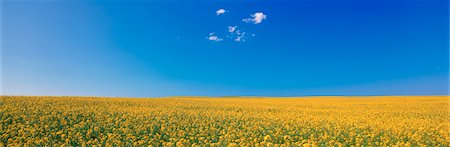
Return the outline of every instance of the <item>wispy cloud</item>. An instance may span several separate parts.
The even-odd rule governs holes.
[[[233,40],[237,42],[245,41],[245,36],[246,38],[245,34],[246,36],[246,32],[242,32],[239,30],[237,30],[236,33],[237,37],[236,35],[236,38]]]
[[[232,33],[236,30],[237,26],[228,26],[228,30],[231,34]]]
[[[218,42],[228,40],[238,42],[243,42],[250,38],[255,37],[255,34],[244,32],[241,27],[237,28],[239,27],[235,25],[231,25],[226,27],[228,32],[223,35],[225,35],[224,37],[226,38],[222,38],[215,34],[215,32],[210,33],[207,39],[211,41],[215,41]],[[263,23],[261,22],[267,18],[267,16],[262,12],[256,12],[256,13],[249,15],[252,17],[243,19],[241,20],[247,23],[252,23],[256,24]],[[227,12],[228,11],[224,9],[220,9],[216,11],[217,16],[218,15],[221,15]]]
[[[211,41],[215,41],[218,42],[224,40],[220,38],[216,35],[215,35],[214,31],[212,34],[211,32],[207,38],[207,39]]]
[[[216,15],[220,15],[225,13],[227,11],[224,9],[220,9],[216,11]]]
[[[267,18],[267,17],[264,13],[260,12],[258,12],[253,14],[252,13],[251,18],[246,18],[241,21],[243,21],[248,23],[253,22],[254,24],[258,24],[262,22],[263,20]]]
[[[236,42],[240,42],[241,40],[244,41],[246,41],[241,39],[243,38],[239,36],[236,38],[235,39]]]

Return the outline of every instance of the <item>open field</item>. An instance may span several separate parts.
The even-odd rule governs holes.
[[[170,98],[147,99],[74,97],[18,97],[2,96],[0,102],[0,146],[34,145],[64,145],[89,146],[94,145],[109,146],[113,145],[154,146],[304,146],[424,146],[450,146],[449,121],[448,96],[370,97],[324,97],[302,98]]]

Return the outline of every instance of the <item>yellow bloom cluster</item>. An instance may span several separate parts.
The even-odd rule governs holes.
[[[322,97],[300,98],[195,98],[191,97],[169,98],[107,98],[85,97],[43,97],[21,96],[2,96],[0,100],[0,146],[156,146],[275,146],[378,146],[450,146],[449,121],[448,96],[396,97]]]

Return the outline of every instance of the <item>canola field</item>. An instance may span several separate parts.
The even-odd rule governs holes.
[[[267,147],[286,146],[433,146],[450,146],[449,96],[370,97],[317,97],[295,98],[232,98],[194,98],[190,97],[168,98],[107,98],[85,97],[43,97],[21,96],[2,96],[0,100],[0,146],[152,146],[156,147],[163,146],[263,146]]]

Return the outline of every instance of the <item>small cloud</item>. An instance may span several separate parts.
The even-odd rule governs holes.
[[[246,18],[244,19],[241,20],[245,22],[248,23],[252,22],[252,18]]]
[[[235,40],[236,42],[240,42],[242,38],[243,37],[238,36]]]
[[[253,22],[254,24],[258,24],[262,22],[262,20],[266,19],[267,17],[266,15],[261,12],[257,12],[257,13],[251,15],[252,18],[246,18],[241,21],[243,21],[248,23]]]
[[[209,35],[208,40],[215,41],[221,41],[224,39],[222,39],[217,36],[210,36]]]
[[[245,41],[245,36],[246,32],[240,32],[240,30],[237,30],[236,33],[237,35],[235,39],[233,40],[237,42]]]
[[[224,9],[220,9],[216,11],[216,15],[220,15],[225,13],[227,11]]]
[[[213,41],[217,41],[218,42],[224,40],[215,35],[214,31],[213,33],[210,33],[208,38],[207,36],[207,38],[208,40]]]
[[[228,30],[231,34],[232,33],[236,30],[237,26],[228,26]]]

